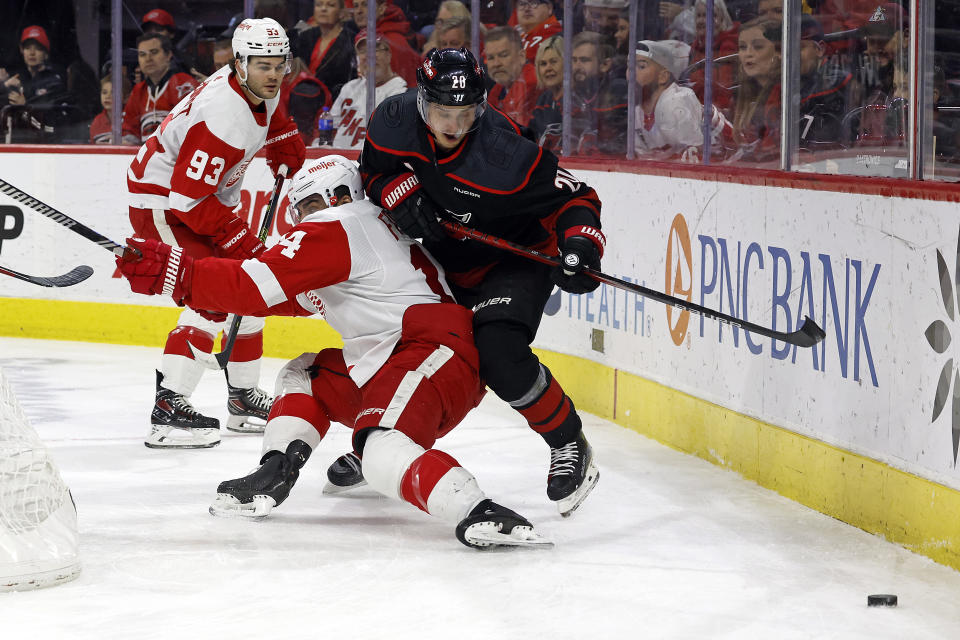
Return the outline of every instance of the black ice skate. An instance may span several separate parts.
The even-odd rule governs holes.
[[[261,518],[269,514],[273,508],[284,502],[298,478],[299,472],[311,454],[311,448],[303,440],[295,440],[288,445],[285,454],[278,451],[269,451],[261,460],[260,466],[250,474],[242,478],[225,481],[219,484],[216,497],[208,511],[214,516]]]
[[[145,445],[150,448],[207,448],[215,446],[220,443],[219,420],[202,415],[196,410],[185,396],[160,386],[164,375],[157,370],[156,385],[156,400],[151,416],[151,430],[145,441]]]
[[[560,514],[564,517],[569,517],[580,505],[597,484],[599,477],[599,470],[595,464],[592,449],[581,431],[575,440],[558,448],[552,448],[547,490],[548,498],[557,503]]]
[[[264,391],[256,387],[252,388],[242,388],[234,387],[227,382],[229,396],[227,404],[229,415],[226,428],[231,431],[241,433],[263,433],[270,409],[274,399]]]
[[[327,471],[328,481],[323,489],[323,494],[334,494],[341,493],[350,489],[363,486],[367,484],[362,474],[362,466],[361,461],[357,454],[351,451],[337,458],[329,467]]]
[[[531,523],[520,515],[488,499],[484,499],[456,526],[456,537],[466,546],[477,549],[485,549],[503,546],[542,547],[540,548],[552,547],[553,543],[534,531]]]

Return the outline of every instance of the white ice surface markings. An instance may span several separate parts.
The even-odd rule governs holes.
[[[0,364],[75,495],[81,521],[83,573],[75,582],[43,591],[0,595],[0,636],[15,638],[256,638],[279,637],[400,638],[774,638],[956,638],[960,632],[960,573],[784,499],[718,467],[671,450],[608,422],[588,417],[586,429],[602,472],[601,483],[576,514],[563,520],[544,494],[548,450],[508,407],[490,398],[439,445],[473,471],[488,495],[523,514],[556,543],[554,550],[476,552],[461,546],[447,526],[408,506],[381,498],[367,488],[339,496],[322,496],[326,466],[349,447],[348,430],[336,424],[308,463],[289,500],[261,523],[215,518],[206,513],[218,481],[246,474],[259,459],[260,437],[225,432],[219,448],[194,451],[153,451],[144,447],[159,349],[0,338]],[[215,372],[207,372],[194,399],[199,410],[226,420],[226,384]],[[890,611],[865,607],[868,593],[897,593],[901,604]],[[262,380],[266,389],[283,362],[267,359]]]

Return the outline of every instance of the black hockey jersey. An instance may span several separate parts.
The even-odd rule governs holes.
[[[438,157],[435,143],[417,109],[417,92],[415,88],[401,95],[388,98],[374,111],[360,157],[360,168],[368,198],[383,207],[382,190],[401,174],[412,171],[429,197],[446,212],[445,217],[467,226],[557,256],[557,233],[580,223],[600,228],[600,202],[594,190],[560,167],[556,156],[526,138],[516,123],[494,108],[488,107],[475,130],[450,154]],[[439,242],[426,242],[426,246],[444,267],[451,281],[465,287],[474,286],[487,267],[505,257],[506,252],[472,241],[449,238]]]

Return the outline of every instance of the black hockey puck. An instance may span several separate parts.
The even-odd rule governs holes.
[[[889,594],[875,594],[873,595],[868,595],[867,602],[868,606],[875,607],[883,606],[884,607],[893,607],[898,605],[898,599],[897,595]]]

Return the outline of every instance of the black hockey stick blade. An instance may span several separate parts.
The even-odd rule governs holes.
[[[806,316],[803,323],[796,331],[788,332],[778,331],[710,309],[689,301],[671,296],[655,290],[605,274],[586,267],[583,271],[596,280],[624,290],[630,291],[654,300],[761,335],[801,347],[810,347],[825,339],[825,332],[810,318]],[[560,264],[559,258],[548,256],[540,252],[450,221],[441,220],[440,224],[447,230],[455,235],[462,236],[520,255],[545,264],[556,266]]]
[[[116,243],[76,220],[54,208],[42,202],[4,180],[0,178],[0,192],[6,195],[27,207],[53,220],[59,224],[121,257],[132,252],[139,257],[141,253],[137,249],[123,246]]]
[[[805,316],[803,322],[799,328],[790,334],[794,338],[787,341],[793,344],[802,347],[811,347],[825,339],[826,335],[824,330],[818,325],[809,316]]]
[[[45,287],[68,287],[82,282],[87,279],[93,274],[93,270],[90,266],[84,265],[79,265],[66,274],[50,277],[33,276],[15,271],[4,267],[0,267],[0,274],[7,275],[34,284]]]
[[[226,369],[238,333],[241,320],[241,315],[235,315],[230,327],[226,335],[226,340],[221,352],[212,355],[215,365],[207,358],[196,357],[199,354],[208,355],[191,347],[195,357],[209,368],[218,369]],[[271,200],[260,226],[258,237],[262,243],[267,237],[280,200],[280,196],[284,182],[287,169],[286,165],[281,165],[278,171]]]

